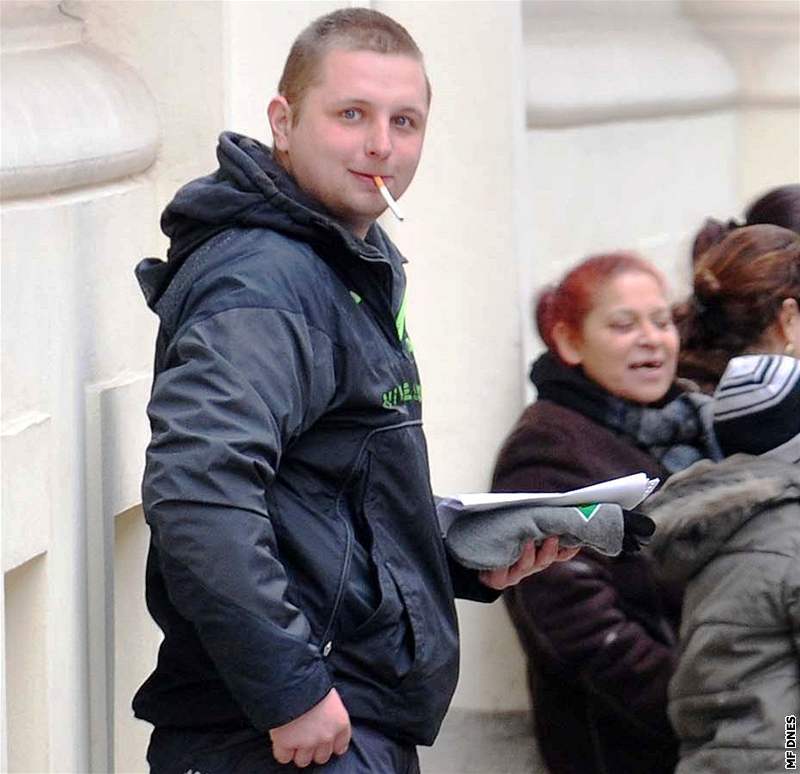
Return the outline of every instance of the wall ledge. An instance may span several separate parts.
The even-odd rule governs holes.
[[[800,4],[795,0],[740,0],[724,3],[714,0],[684,0],[683,6],[687,15],[702,33],[718,47],[735,67],[740,84],[740,105],[748,107],[779,108],[800,107]]]
[[[61,14],[56,3],[3,3],[2,26],[2,147],[0,155],[0,196],[3,200],[44,195],[71,188],[103,184],[143,172],[153,164],[157,156],[160,133],[154,101],[135,71],[100,49],[83,42],[83,23]]]
[[[0,427],[3,464],[1,477],[2,488],[3,532],[0,547],[0,565],[4,574],[49,550],[51,502],[49,483],[51,464],[50,450],[53,438],[52,416],[44,412],[33,410],[23,412],[5,419]]]
[[[526,114],[528,128],[549,128],[712,112],[732,107],[736,102],[738,86],[735,72],[722,54],[699,34],[674,2],[644,3],[595,1],[579,3],[526,2],[524,12],[526,75]]]
[[[25,2],[21,0],[5,0],[0,7],[0,43],[3,53],[12,53],[47,48],[52,48],[63,45],[80,43],[83,37],[83,25],[81,20],[61,12],[57,2]]]

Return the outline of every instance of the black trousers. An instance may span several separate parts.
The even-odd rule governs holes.
[[[147,754],[151,774],[301,774],[420,774],[416,748],[393,740],[368,727],[353,725],[350,746],[343,756],[333,756],[327,764],[321,766],[314,764],[302,769],[290,764],[279,764],[273,757],[269,737],[252,729],[229,731],[202,731],[178,728],[156,728],[153,732]]]

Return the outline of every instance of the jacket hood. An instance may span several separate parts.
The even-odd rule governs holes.
[[[377,224],[373,225],[363,241],[337,222],[322,205],[303,191],[289,174],[275,161],[269,148],[254,139],[230,132],[220,134],[216,154],[220,166],[214,173],[189,182],[179,190],[161,216],[161,230],[171,239],[167,262],[152,258],[145,259],[136,267],[136,274],[149,305],[152,309],[188,256],[210,238],[231,227],[266,228],[317,246],[331,244],[367,258],[383,260],[389,255],[403,261]]]
[[[663,575],[671,580],[685,582],[703,567],[740,528],[763,511],[791,501],[800,501],[800,467],[773,459],[738,454],[717,463],[702,461],[671,477],[660,491],[649,498],[641,508],[656,522],[657,529],[649,548]]]

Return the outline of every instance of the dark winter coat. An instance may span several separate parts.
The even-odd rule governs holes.
[[[136,715],[158,726],[253,727],[262,731],[285,723],[311,708],[335,686],[354,721],[377,724],[384,733],[414,743],[432,743],[458,679],[458,641],[453,595],[491,599],[474,574],[449,566],[436,518],[421,420],[421,387],[405,325],[403,258],[375,224],[363,241],[338,225],[273,162],[268,149],[248,138],[224,133],[218,149],[219,171],[182,188],[165,212],[161,225],[172,241],[168,262],[144,261],[137,272],[149,303],[161,319],[149,413],[152,429],[143,485],[143,503],[152,538],[147,570],[147,603],[164,636],[156,669],[134,698]]]
[[[646,509],[659,526],[651,548],[661,573],[677,583],[686,584],[677,668],[669,687],[669,715],[681,741],[679,774],[705,774],[716,772],[776,772],[785,770],[785,717],[800,715],[800,467],[776,460],[736,455],[717,465],[702,462],[675,476],[648,502]]]
[[[668,774],[676,763],[677,745],[666,714],[667,684],[673,670],[680,595],[656,582],[649,562],[641,553],[609,558],[585,548],[574,560],[554,565],[506,592],[505,599],[526,654],[537,738],[544,758],[552,774]],[[663,480],[669,473],[644,446],[635,443],[632,437],[601,423],[604,390],[584,377],[580,371],[561,366],[548,354],[533,367],[532,376],[541,397],[527,408],[501,450],[494,475],[495,491],[562,491],[641,471]],[[697,448],[704,449],[702,438],[695,437]]]

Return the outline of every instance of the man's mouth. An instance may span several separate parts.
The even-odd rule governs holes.
[[[363,172],[352,170],[348,170],[357,177],[366,180],[374,185],[374,178],[379,175],[387,184],[393,180],[393,176],[383,174],[379,172]]]

